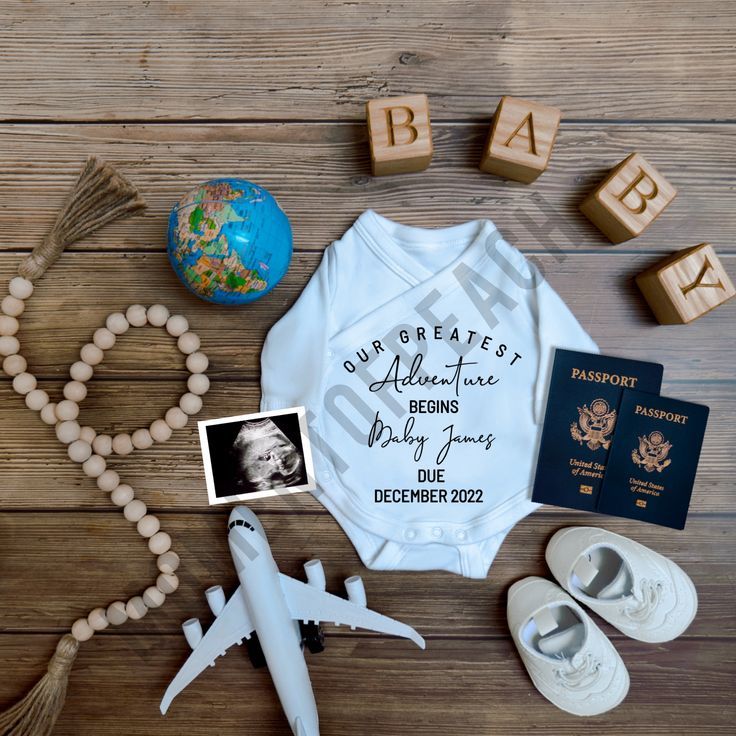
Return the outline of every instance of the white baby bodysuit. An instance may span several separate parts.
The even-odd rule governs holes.
[[[490,220],[479,220],[440,230],[401,226],[369,210],[361,215],[344,236],[326,249],[322,262],[293,307],[269,332],[262,354],[262,411],[306,406],[318,487],[314,494],[340,523],[368,568],[390,570],[446,570],[476,579],[485,576],[505,536],[514,524],[539,506],[529,499],[554,347],[597,352],[597,347],[553,289],[519,251],[504,241]]]

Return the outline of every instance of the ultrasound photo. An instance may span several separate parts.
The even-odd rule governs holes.
[[[198,422],[209,500],[213,504],[311,490],[315,489],[310,446],[307,432],[305,411],[303,406],[284,410]]]

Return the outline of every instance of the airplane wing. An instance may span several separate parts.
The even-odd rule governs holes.
[[[224,656],[228,648],[235,644],[240,644],[244,638],[249,638],[254,629],[245,606],[240,587],[238,587],[222,610],[168,687],[160,704],[161,713],[165,714],[174,698],[194,680],[207,666],[214,666],[215,660],[218,656]]]
[[[297,620],[318,622],[323,621],[347,625],[410,639],[421,648],[425,649],[425,641],[415,630],[407,625],[359,605],[279,573],[282,590],[292,617]]]

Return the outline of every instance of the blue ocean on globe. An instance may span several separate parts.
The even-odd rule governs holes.
[[[209,181],[188,192],[172,209],[168,229],[168,256],[176,274],[191,291],[202,299],[219,304],[238,305],[253,301],[271,291],[286,273],[292,256],[292,233],[289,220],[274,198],[266,189],[243,179],[223,178]]]

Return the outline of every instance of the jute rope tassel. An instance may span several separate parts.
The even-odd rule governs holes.
[[[32,281],[39,279],[52,264],[59,258],[65,247],[85,237],[113,220],[130,215],[145,208],[146,204],[134,186],[110,165],[94,157],[89,157],[74,187],[57,217],[51,230],[18,269],[19,275]]]
[[[19,275],[31,281],[38,280],[60,256],[65,247],[86,236],[113,220],[132,214],[144,208],[145,203],[133,185],[107,164],[95,158],[89,158],[49,233],[19,267]],[[61,639],[43,677],[24,698],[0,715],[0,736],[49,736],[63,707],[70,672],[80,643],[72,634],[65,634]]]

